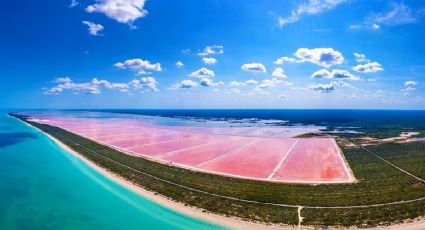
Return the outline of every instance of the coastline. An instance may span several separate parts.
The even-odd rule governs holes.
[[[147,199],[158,204],[185,215],[211,223],[223,226],[232,229],[313,229],[318,229],[318,227],[310,226],[301,226],[297,227],[295,226],[271,224],[246,221],[236,217],[228,217],[204,211],[204,210],[184,205],[185,204],[173,201],[166,197],[147,190],[120,176],[92,162],[57,139],[49,134],[32,125],[18,119],[18,120],[40,132],[48,137],[60,147],[70,154],[76,157],[109,179]],[[425,218],[419,218],[405,223],[367,228],[365,229],[376,229],[378,230],[387,229],[416,230],[425,228]],[[343,228],[336,226],[326,227],[326,229],[359,229],[355,227]]]
[[[226,227],[231,229],[262,230],[278,230],[276,229],[285,230],[296,229],[296,227],[281,225],[264,224],[246,221],[236,217],[228,217],[204,211],[204,210],[185,205],[181,203],[173,201],[166,197],[147,190],[120,176],[92,162],[57,139],[49,134],[44,132],[36,127],[35,127],[25,122],[23,123],[31,127],[45,135],[68,153],[76,157],[95,170],[104,176],[127,189],[153,202],[185,215],[210,223]],[[306,226],[304,228],[310,228]]]

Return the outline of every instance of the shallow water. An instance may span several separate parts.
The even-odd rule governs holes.
[[[67,153],[47,137],[13,118],[8,118],[4,112],[0,112],[0,229],[141,229],[222,229],[222,228],[178,213],[150,201],[124,188],[93,170],[77,158]]]

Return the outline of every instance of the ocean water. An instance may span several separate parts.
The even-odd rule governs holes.
[[[223,229],[223,227],[217,226],[180,214],[146,199],[124,188],[93,170],[77,158],[67,153],[52,141],[44,135],[13,118],[7,117],[5,112],[0,112],[0,230],[17,229],[45,230],[52,229],[124,229],[128,230],[133,229]]]

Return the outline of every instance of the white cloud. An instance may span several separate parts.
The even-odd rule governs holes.
[[[364,25],[358,24],[353,24],[349,26],[349,29],[352,30],[358,30],[364,28]]]
[[[385,25],[392,26],[407,24],[414,23],[418,21],[424,14],[425,13],[423,9],[422,9],[415,11],[413,10],[402,2],[400,3],[394,3],[392,4],[392,8],[390,11],[383,13],[374,14],[370,16],[367,20],[368,21],[378,25],[381,24]]]
[[[88,21],[82,21],[82,23],[88,26],[88,30],[90,34],[94,36],[97,36],[102,35],[98,33],[104,29],[104,27],[100,24],[96,24],[92,22]]]
[[[229,81],[229,86],[234,87],[240,87],[248,85],[244,82],[232,81],[230,83]]]
[[[172,89],[180,89],[178,88],[186,89],[193,88],[198,86],[198,83],[191,80],[183,80],[175,84],[170,87]]]
[[[262,90],[267,88],[271,88],[276,86],[280,83],[282,82],[282,81],[276,78],[271,78],[273,79],[266,79],[264,80],[260,83],[258,85],[255,89],[256,90]]]
[[[353,88],[353,86],[346,82],[339,80],[337,80],[330,83],[332,84],[336,87],[344,87]]]
[[[354,56],[357,63],[366,63],[370,62],[370,60],[366,58],[365,54],[357,53],[353,53]]]
[[[374,73],[380,71],[384,70],[383,69],[382,65],[377,62],[369,62],[371,63],[361,64],[357,65],[353,67],[353,70],[357,72],[366,73]]]
[[[379,30],[380,29],[380,25],[378,24],[372,24],[371,27],[372,30]]]
[[[284,64],[286,62],[294,63],[298,62],[298,60],[294,58],[285,56],[278,58],[275,62],[274,60],[274,64],[279,64],[277,65]]]
[[[56,78],[54,81],[54,82],[59,83],[68,83],[73,81],[68,77],[58,77],[60,78]]]
[[[71,0],[71,2],[69,6],[69,8],[72,8],[78,5],[79,3],[75,0]]]
[[[257,80],[251,79],[244,82],[248,85],[255,85],[259,83],[256,81]]]
[[[374,73],[379,71],[383,71],[383,67],[380,63],[373,61],[370,60],[366,58],[365,54],[357,53],[353,53],[354,56],[357,63],[362,63],[353,67],[352,69],[357,72],[366,73]]]
[[[136,79],[128,83],[112,83],[106,80],[98,80],[97,78],[93,78],[90,82],[78,83],[73,82],[69,77],[59,77],[54,82],[58,84],[50,88],[47,88],[44,92],[44,94],[51,95],[56,95],[60,94],[66,90],[68,90],[76,94],[82,93],[91,94],[101,94],[101,87],[113,90],[117,90],[121,92],[128,92],[131,87],[136,90],[145,91],[156,91],[158,90],[156,86],[157,84],[156,80],[152,77]]]
[[[208,46],[204,48],[205,49],[198,53],[199,56],[206,56],[218,54],[224,54],[224,46],[220,45],[211,45],[213,46]]]
[[[392,3],[390,11],[380,13],[376,13],[372,14],[368,17],[360,24],[355,24],[348,27],[352,30],[366,29],[373,30],[379,30],[381,27],[381,25],[390,26],[395,26],[414,23],[420,20],[425,14],[425,10],[423,7],[416,10],[413,10],[402,2],[400,3]]]
[[[322,79],[337,79],[354,80],[352,81],[360,80],[360,77],[354,75],[345,70],[336,69],[331,71],[329,71],[325,69],[322,69],[317,71],[311,75],[311,78]]]
[[[201,79],[199,84],[202,86],[207,87],[214,87],[219,86],[225,84],[222,82],[217,82],[217,83],[212,80],[212,79],[207,78],[203,78]]]
[[[284,70],[282,69],[284,68],[278,67],[277,68],[276,67],[272,73],[272,77],[277,78],[287,78],[287,75],[286,75]]]
[[[217,63],[217,60],[215,58],[211,57],[203,57],[202,60],[205,64],[213,65]]]
[[[343,63],[344,59],[344,58],[340,52],[335,50],[332,48],[316,48],[312,49],[304,48],[299,48],[294,55],[298,58],[300,62],[310,62],[317,65],[321,66],[325,68],[328,68],[334,65],[338,65]]]
[[[335,89],[335,88],[334,84],[330,83],[331,84],[322,84],[310,85],[309,88],[310,89],[314,91],[317,91],[323,93],[330,93],[334,91]]]
[[[361,79],[359,77],[352,74],[345,70],[341,70],[337,69],[336,70],[332,70],[331,74],[331,78],[334,79],[344,79],[356,81]]]
[[[189,76],[193,77],[202,78],[210,78],[215,76],[214,72],[213,71],[206,68],[201,68],[191,73]]]
[[[229,82],[229,86],[234,87],[240,87],[250,85],[255,85],[259,83],[255,80],[251,79],[249,80],[248,80],[244,82],[233,81]]]
[[[414,86],[418,84],[418,82],[414,81],[406,81],[404,84],[404,86],[408,87],[409,86]]]
[[[135,79],[130,82],[129,84],[136,89],[138,89],[142,91],[158,91],[157,86],[158,83],[154,77],[145,77],[143,78]]]
[[[292,10],[292,12],[290,16],[286,17],[279,17],[279,18],[278,22],[280,27],[293,23],[299,20],[302,15],[316,15],[333,9],[339,5],[347,1],[348,0],[309,0],[308,2],[298,5],[296,9]]]
[[[144,8],[146,0],[97,0],[96,4],[89,5],[85,10],[90,13],[97,12],[102,13],[115,20],[121,23],[126,23],[130,24],[139,18],[144,17],[149,13]]]
[[[136,70],[138,74],[150,74],[149,70],[156,71],[162,71],[162,69],[160,63],[151,64],[150,61],[146,60],[142,60],[142,59],[137,58],[135,59],[130,59],[123,62],[119,62],[113,65],[114,66],[121,69],[131,69]]]
[[[318,79],[330,78],[331,76],[331,72],[326,69],[323,69],[319,70],[315,72],[311,75],[311,78]]]
[[[328,68],[334,65],[338,65],[344,63],[344,58],[340,52],[335,50],[332,48],[315,48],[311,49],[307,48],[299,48],[294,54],[295,58],[284,56],[274,61],[274,64],[282,64],[286,62],[295,63],[300,63],[309,62],[323,67]]]
[[[243,71],[259,73],[265,73],[267,72],[265,66],[263,64],[259,63],[247,63],[242,65],[241,68]]]
[[[177,61],[175,65],[176,65],[177,68],[180,68],[184,66],[184,65],[181,61]]]
[[[372,30],[376,31],[380,29],[382,27],[379,24],[373,23],[372,24],[364,22],[365,23],[359,24],[354,24],[349,26],[349,29],[352,30]]]
[[[414,91],[417,89],[413,87],[407,87],[401,90],[404,92],[409,92]]]

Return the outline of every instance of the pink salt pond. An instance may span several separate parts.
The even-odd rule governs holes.
[[[295,183],[349,183],[354,181],[347,163],[333,138],[301,138],[265,136],[269,131],[265,128],[245,128],[217,127],[213,128],[199,127],[176,127],[155,125],[147,122],[129,119],[119,119],[107,121],[100,121],[93,118],[78,119],[53,117],[38,121],[62,128],[98,142],[115,148],[125,153],[148,158],[157,161],[199,171],[233,177],[258,180],[264,180],[276,182]]]

